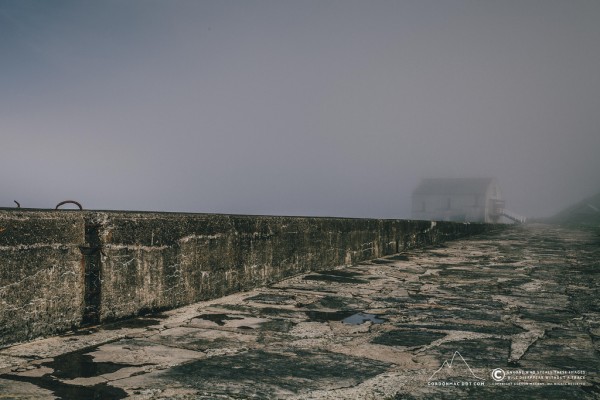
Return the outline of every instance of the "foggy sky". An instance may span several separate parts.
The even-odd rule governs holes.
[[[0,207],[12,207],[16,199],[25,207],[53,208],[60,200],[76,199],[89,209],[102,209],[401,218],[410,217],[410,195],[422,177],[497,177],[509,209],[528,216],[545,216],[600,190],[600,2],[595,0],[355,1],[348,0],[240,1],[84,1],[0,0]]]

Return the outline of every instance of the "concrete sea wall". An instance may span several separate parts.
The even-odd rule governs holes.
[[[132,316],[146,312],[172,308],[271,283],[296,274],[346,265],[397,253],[407,249],[483,232],[495,225],[399,220],[222,215],[136,212],[0,209],[0,346],[41,336],[54,334],[83,326]]]

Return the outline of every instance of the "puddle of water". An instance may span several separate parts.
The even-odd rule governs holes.
[[[343,323],[353,325],[359,325],[364,323],[370,321],[375,324],[379,324],[385,322],[385,319],[381,318],[374,314],[366,313],[359,312],[348,317],[342,320]]]
[[[310,320],[316,322],[320,322],[341,321],[346,324],[353,325],[359,325],[368,321],[370,321],[377,324],[385,322],[385,320],[374,314],[359,312],[354,311],[356,310],[340,311],[315,311],[313,310],[305,312]]]
[[[233,320],[241,320],[245,318],[241,316],[232,316],[225,314],[203,314],[195,317],[196,318],[206,320],[213,322],[220,326],[224,326],[226,322],[224,321]]]
[[[117,364],[110,362],[94,362],[92,355],[79,352],[74,352],[55,357],[54,360],[41,365],[54,369],[54,371],[51,375],[57,378],[64,379],[87,378],[115,372],[123,368],[131,366],[124,364]]]
[[[3,379],[30,383],[38,387],[51,391],[54,396],[60,400],[77,399],[106,399],[117,400],[126,398],[128,395],[123,389],[107,385],[106,383],[98,384],[91,386],[70,385],[59,381],[57,379],[47,375],[40,377],[31,377],[6,374],[1,374],[0,379]]]
[[[312,310],[305,312],[308,317],[310,321],[318,322],[341,321],[357,313],[354,311],[316,311]]]
[[[94,362],[93,356],[88,354],[97,348],[87,349],[61,355],[56,357],[51,361],[40,364],[45,367],[51,368],[54,372],[38,377],[25,376],[9,374],[1,374],[0,378],[14,381],[30,383],[39,387],[50,391],[59,399],[122,399],[127,397],[127,393],[122,389],[110,386],[105,383],[88,386],[72,385],[60,381],[60,379],[70,380],[77,378],[84,378],[93,377],[115,372],[123,368],[142,365],[120,364],[109,362]]]

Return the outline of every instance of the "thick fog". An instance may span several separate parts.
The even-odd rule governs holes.
[[[600,2],[592,0],[358,1],[345,0],[245,1],[84,1],[0,0],[0,207],[13,207],[16,199],[24,207],[52,208],[60,201],[74,198],[90,209],[155,210],[168,211],[401,218],[410,216],[411,194],[422,177],[497,177],[509,209],[527,216],[545,216],[600,190]]]

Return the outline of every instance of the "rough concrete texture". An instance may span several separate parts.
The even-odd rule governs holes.
[[[268,284],[299,273],[345,265],[396,253],[402,250],[484,231],[496,227],[482,224],[440,223],[420,221],[250,216],[161,213],[78,211],[55,211],[3,209],[0,214],[0,346],[91,324],[116,320],[158,310],[164,310]]]
[[[54,212],[0,211],[0,346],[7,343],[26,340],[43,335],[48,335],[65,331],[79,325],[83,310],[83,274],[82,257],[78,245],[83,244],[84,222],[80,215],[68,212],[58,213]]]
[[[396,253],[401,250],[480,232],[491,227],[483,224],[458,224],[417,221],[317,218],[148,213],[112,213],[96,215],[102,247],[102,296],[100,304],[100,320],[117,319],[137,314],[141,311],[171,308],[268,284],[299,273],[350,264]]]
[[[434,248],[415,249],[346,268],[307,273],[263,288],[152,315],[20,345],[0,350],[0,391],[4,398],[189,399],[289,398],[294,399],[427,399],[431,398],[570,399],[600,399],[600,230],[578,230],[536,225],[450,242]]]

